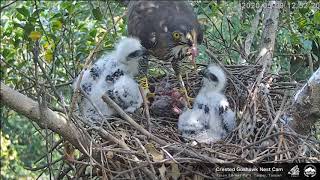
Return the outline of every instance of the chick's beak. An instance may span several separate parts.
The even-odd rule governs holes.
[[[205,76],[206,72],[206,71],[207,70],[203,69],[199,71],[199,75],[204,76]]]
[[[141,51],[142,55],[147,56],[149,53],[147,49],[143,47],[142,46]]]

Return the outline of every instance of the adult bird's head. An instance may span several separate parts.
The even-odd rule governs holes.
[[[161,60],[170,60],[179,61],[188,56],[192,58],[194,63],[195,58],[198,54],[197,44],[201,44],[203,37],[203,32],[197,19],[196,13],[193,10],[192,6],[186,1],[164,1],[130,1],[128,8],[128,34],[139,38],[144,46],[150,51],[152,55]]]
[[[143,47],[138,39],[129,37],[128,37],[121,39],[118,43],[116,49],[116,57],[119,63],[122,64],[123,68],[127,70],[127,72],[134,76],[138,74],[146,74],[148,62],[148,51]]]
[[[226,82],[226,76],[223,70],[219,66],[211,64],[212,65],[208,65],[207,68],[203,69],[198,74],[203,76],[203,81],[202,90],[207,91],[213,91],[220,92],[225,88]]]
[[[169,44],[169,50],[170,56],[176,59],[182,59],[187,56],[191,58],[191,61],[194,65],[196,56],[198,56],[198,37],[197,30],[193,29],[189,31],[188,30],[183,28],[185,26],[179,26],[181,27],[169,34],[171,40]]]

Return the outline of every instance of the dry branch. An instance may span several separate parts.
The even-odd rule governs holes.
[[[240,62],[244,64],[247,64],[247,60],[249,55],[250,55],[251,51],[251,47],[253,42],[254,37],[258,28],[259,23],[260,19],[260,16],[262,9],[263,6],[261,6],[257,11],[257,12],[252,22],[251,27],[248,34],[247,35],[244,44],[244,54],[241,54],[240,58]],[[245,55],[244,56],[244,57],[241,56]]]
[[[291,127],[297,132],[301,134],[308,134],[313,125],[318,121],[320,121],[320,68],[318,68],[318,70],[313,74],[305,85],[298,91],[294,97],[293,103],[293,107],[292,111],[293,115],[293,120],[291,123]]]
[[[140,125],[135,121],[120,108],[111,98],[106,95],[102,96],[102,98],[105,102],[118,112],[119,115],[127,121],[138,130],[143,134],[149,138],[155,141],[160,144],[166,145],[167,143],[149,132]]]
[[[298,84],[290,82],[284,82],[282,77],[275,77],[268,71],[272,61],[278,21],[279,9],[269,8],[278,6],[263,6],[263,32],[260,47],[260,53],[257,59],[258,65],[239,65],[223,66],[210,46],[206,51],[211,59],[220,64],[227,73],[229,82],[226,91],[226,96],[232,100],[232,108],[239,112],[238,120],[241,124],[222,141],[211,144],[191,143],[187,140],[185,144],[177,128],[177,119],[168,117],[159,117],[155,115],[145,118],[141,114],[140,110],[134,113],[132,117],[127,114],[114,102],[107,96],[103,96],[103,100],[122,117],[108,117],[108,126],[101,124],[95,125],[76,111],[74,111],[78,92],[74,94],[69,111],[65,110],[62,114],[46,108],[41,112],[37,102],[1,83],[1,100],[4,104],[35,122],[42,128],[48,128],[62,136],[82,152],[82,156],[68,163],[74,166],[61,169],[57,177],[63,179],[74,168],[75,178],[99,176],[105,179],[126,179],[145,178],[156,179],[161,166],[174,164],[180,167],[178,175],[182,179],[189,179],[188,174],[196,174],[206,179],[217,176],[212,170],[216,163],[222,163],[236,163],[250,162],[254,163],[265,162],[320,162],[320,153],[319,141],[296,133],[284,123],[282,123],[284,112],[288,109],[287,99],[291,99],[291,94],[287,92],[293,90]],[[319,110],[319,82],[319,69],[312,80],[318,82],[316,86],[308,84],[303,87],[296,96],[297,107],[306,105],[305,110],[311,109],[310,114],[302,114],[302,121],[307,119],[304,115],[313,119]],[[186,70],[185,83],[190,92],[190,97],[195,97],[201,85],[201,80],[196,72]],[[161,81],[166,80],[174,86],[179,86],[176,76],[169,74],[168,78],[158,77],[152,77],[151,86],[161,86]],[[255,27],[259,25],[259,11],[256,19],[252,25],[251,32],[246,39],[245,50],[246,54],[249,54]],[[152,132],[146,130],[146,119],[152,120]],[[86,66],[90,65],[91,57],[96,50],[92,50],[86,62]],[[152,63],[161,69],[168,69],[165,64]],[[298,119],[295,125],[299,127],[305,123]],[[161,158],[154,158],[157,153],[161,154]],[[167,175],[172,172],[167,168]],[[269,1],[270,5],[276,1]],[[91,174],[85,174],[91,170]],[[314,106],[309,108],[313,102]]]
[[[60,135],[66,140],[68,141],[78,149],[83,152],[83,149],[80,147],[89,148],[89,144],[88,139],[84,137],[82,132],[71,122],[67,121],[66,117],[62,113],[55,112],[48,108],[45,108],[43,112],[40,112],[40,108],[38,102],[37,102],[22,94],[2,83],[1,84],[0,95],[1,103],[2,103],[18,113],[25,116],[39,125],[43,129],[47,128]],[[40,118],[42,113],[43,117],[44,118]]]
[[[262,12],[264,17],[263,22],[263,28],[264,26],[260,47],[260,52],[259,54],[257,63],[261,65],[265,63],[265,61],[269,61],[268,62],[267,64],[269,68],[272,62],[272,58],[274,50],[276,34],[277,33],[279,13],[279,6],[273,4],[280,3],[282,2],[280,1],[267,1],[265,7]]]

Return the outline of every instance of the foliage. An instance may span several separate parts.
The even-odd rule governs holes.
[[[126,34],[126,19],[122,16],[125,11],[125,7],[117,2],[86,1],[18,1],[13,4],[1,10],[1,27],[0,31],[1,45],[1,75],[3,82],[37,100],[40,93],[36,87],[38,82],[43,83],[46,88],[44,93],[48,94],[47,100],[50,107],[60,109],[62,101],[69,105],[71,92],[70,87],[73,78],[79,73],[86,58],[104,32],[109,32],[103,42],[102,49],[94,55],[99,56],[102,52],[113,48],[113,43]],[[304,80],[310,75],[310,67],[317,68],[320,64],[319,58],[320,54],[320,12],[313,1],[302,5],[297,8],[288,8],[288,3],[282,8],[275,49],[273,69],[275,74],[286,73],[290,79],[299,81]],[[207,63],[209,58],[204,50],[208,48],[227,64],[236,64],[240,62],[240,53],[243,48],[243,44],[257,9],[252,8],[242,9],[240,2],[214,1],[194,1],[192,2],[205,30],[205,41],[200,48],[201,52],[197,62]],[[35,177],[41,174],[25,170],[24,167],[35,167],[34,162],[46,152],[46,143],[50,148],[60,137],[51,136],[52,141],[46,142],[43,136],[46,130],[38,130],[38,127],[9,110],[2,108],[1,117],[1,178],[10,179],[26,176]],[[260,25],[253,40],[251,57],[259,51],[259,45],[262,29]],[[38,63],[35,63],[33,52],[36,45],[38,39],[40,50]],[[51,158],[58,159],[62,155],[58,153],[54,153]],[[36,164],[38,165],[47,163],[45,157]],[[10,1],[1,1],[1,7],[7,5]],[[58,95],[63,95],[63,100],[59,99]],[[251,64],[254,58],[248,59]],[[45,176],[49,174],[47,169]]]
[[[37,78],[47,82],[49,81],[56,85],[58,93],[63,93],[67,103],[69,101],[70,89],[67,85],[59,86],[59,84],[69,82],[77,75],[85,58],[94,47],[97,40],[101,35],[101,33],[107,30],[112,22],[107,16],[108,8],[101,8],[101,2],[70,2],[46,1],[40,2],[26,1],[24,2],[17,2],[5,9],[1,13],[1,53],[4,63],[1,62],[1,76],[6,84],[12,85],[12,86],[31,97],[37,99],[37,93],[34,88]],[[2,177],[12,179],[16,177],[22,177],[26,175],[33,177],[40,173],[32,173],[23,168],[38,166],[46,163],[46,158],[44,158],[36,164],[33,163],[40,157],[45,154],[46,147],[44,139],[44,131],[39,131],[38,128],[25,119],[6,109],[2,109],[2,125],[1,134],[2,144],[1,169]],[[116,33],[111,30],[110,35],[106,37],[103,48],[106,50],[112,48],[114,42],[126,31],[123,20],[116,26],[117,30]],[[40,47],[39,60],[45,70],[44,72],[38,69],[39,76],[35,76],[33,53],[34,41],[39,39]],[[116,4],[110,4],[110,8],[120,13],[114,13],[114,19],[119,19],[122,14],[124,8]],[[49,98],[48,101],[53,106],[57,106],[57,102],[55,98]],[[9,2],[1,2],[1,7]],[[54,143],[48,143],[51,148]]]
[[[2,121],[1,140],[1,178],[8,179],[14,179],[18,177],[36,177],[37,173],[32,173],[24,168],[31,168],[33,164],[33,161],[30,161],[31,159],[35,161],[45,153],[45,143],[39,133],[34,129],[32,124],[27,122],[26,118],[18,116],[16,113],[11,111],[8,115],[4,115],[8,117],[8,121]],[[38,163],[46,163],[43,160]]]

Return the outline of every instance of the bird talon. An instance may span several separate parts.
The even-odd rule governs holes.
[[[149,93],[151,92],[147,93],[146,97],[147,99],[155,97],[155,93]]]
[[[188,100],[189,102],[193,102],[195,98],[189,97],[188,95]]]
[[[180,88],[182,89],[179,89],[179,91],[182,95],[183,94],[187,93],[187,90],[184,88]]]
[[[146,76],[143,77],[138,80],[139,84],[144,90],[148,90],[149,88],[148,80]]]
[[[188,106],[191,106],[190,103],[191,102],[195,101],[194,100],[194,98],[189,97],[187,92],[186,88],[181,87],[183,88],[179,89],[179,92],[185,96],[187,103]]]
[[[190,104],[190,107],[192,102],[193,104],[194,98],[192,98],[188,96],[187,95],[186,100],[189,107]]]

